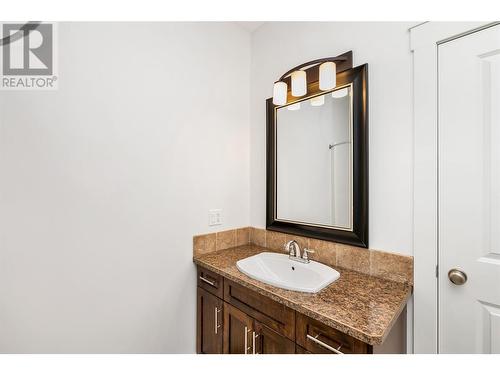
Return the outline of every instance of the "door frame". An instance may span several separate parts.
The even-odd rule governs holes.
[[[438,46],[443,43],[498,24],[500,22],[426,22],[410,28],[410,51],[412,55],[413,119],[413,240],[414,266],[413,321],[413,353],[439,353],[438,320],[438,264],[438,98]]]

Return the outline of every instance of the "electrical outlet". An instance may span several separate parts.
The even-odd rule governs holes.
[[[209,226],[212,226],[221,225],[223,221],[222,218],[222,209],[213,209],[209,210]]]

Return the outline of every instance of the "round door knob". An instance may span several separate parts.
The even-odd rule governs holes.
[[[451,269],[448,273],[448,277],[451,282],[456,285],[461,285],[465,284],[467,280],[467,276],[463,271],[456,269]]]

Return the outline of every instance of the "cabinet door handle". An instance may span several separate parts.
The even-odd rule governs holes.
[[[215,333],[217,336],[218,332],[218,328],[220,328],[221,327],[218,322],[219,321],[218,318],[218,313],[222,310],[219,310],[216,306],[215,308]]]
[[[216,286],[215,282],[208,279],[202,276],[199,276],[199,279],[208,284],[214,287],[216,287]]]
[[[244,328],[244,349],[244,354],[248,354],[248,350],[251,348],[248,345],[248,334],[250,331],[246,325]]]
[[[255,330],[252,334],[252,340],[253,350],[253,354],[258,354],[260,353],[256,353],[256,340],[259,336],[259,334],[256,334]]]
[[[318,335],[315,337],[312,336],[308,334],[305,336],[310,340],[324,348],[328,350],[337,354],[344,354],[339,350],[342,346],[342,344],[336,349],[329,345],[318,339],[316,338],[320,335]]]

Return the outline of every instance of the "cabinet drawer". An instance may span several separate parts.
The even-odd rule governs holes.
[[[213,272],[198,266],[197,273],[197,285],[201,288],[209,292],[222,299],[223,295],[223,277]]]
[[[281,304],[261,295],[260,294],[226,279],[224,283],[224,300],[254,318],[261,322],[270,328],[291,340],[295,340],[295,311]]]
[[[297,313],[296,320],[296,343],[304,349],[312,353],[337,354],[366,354],[371,353],[372,347],[365,343],[346,334],[324,324],[299,313]]]

